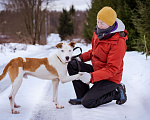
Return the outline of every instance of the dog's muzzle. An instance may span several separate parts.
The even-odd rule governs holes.
[[[65,57],[68,62],[69,60],[69,56],[67,56]]]

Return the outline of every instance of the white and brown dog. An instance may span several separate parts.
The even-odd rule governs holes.
[[[6,66],[3,71],[2,75],[0,75],[0,80],[4,78],[5,77],[7,72],[8,72],[12,83],[12,90],[9,96],[10,103],[11,107],[11,110],[13,114],[17,114],[20,112],[18,111],[17,111],[13,108],[21,107],[15,103],[15,96],[22,83],[23,77],[27,79],[27,75],[29,75],[37,77],[41,79],[45,79],[52,80],[53,86],[53,101],[55,104],[57,109],[58,108],[63,108],[65,107],[58,104],[57,98],[58,84],[60,80],[63,83],[71,81],[77,79],[81,76],[82,76],[82,73],[79,73],[75,75],[69,76],[67,76],[67,64],[71,59],[72,54],[74,46],[75,46],[75,42],[70,42],[69,44],[61,43],[57,44],[56,47],[58,48],[58,52],[57,53],[45,58],[23,58],[19,57],[11,60]]]

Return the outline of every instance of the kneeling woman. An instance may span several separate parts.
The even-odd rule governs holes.
[[[116,100],[116,104],[120,105],[125,103],[127,99],[125,85],[121,84],[123,68],[123,60],[126,50],[126,44],[127,36],[128,34],[122,21],[117,18],[117,15],[115,11],[110,7],[104,7],[98,12],[97,17],[97,24],[94,30],[94,32],[92,40],[92,49],[80,55],[81,56],[77,59],[80,61],[73,60],[68,63],[68,69],[69,75],[73,75],[78,73],[79,71],[78,67],[82,68],[81,69],[80,72],[86,72],[91,74],[91,78],[89,80],[90,83],[93,83],[93,85],[90,89],[89,84],[88,84],[81,82],[83,81],[75,80],[73,82],[73,84],[77,98],[75,99],[70,99],[69,103],[74,105],[78,104],[82,104],[84,107],[89,108],[93,108],[103,104],[105,104],[112,101],[112,100]],[[91,59],[92,65],[83,62],[90,61]]]

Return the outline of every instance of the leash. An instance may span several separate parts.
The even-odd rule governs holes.
[[[72,50],[74,51],[79,48],[81,53],[77,55],[73,56],[72,55],[72,59],[78,57],[82,54],[82,48],[80,47],[76,47]]]
[[[78,67],[78,71],[81,72],[81,67],[78,60],[75,58],[78,57],[82,54],[82,48],[80,47],[76,47],[72,50],[75,51],[76,49],[80,49],[80,54],[74,56],[73,55],[71,59],[76,61]]]

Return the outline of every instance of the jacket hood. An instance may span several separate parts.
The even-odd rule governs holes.
[[[125,30],[125,25],[124,24],[120,19],[116,18],[116,21],[118,25],[117,29],[111,32],[112,33],[120,32]]]

